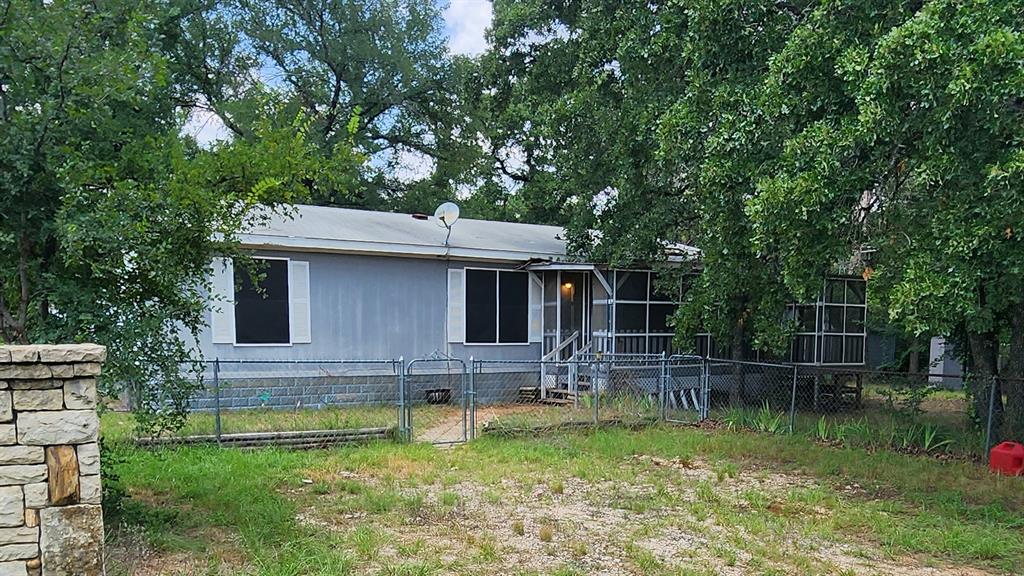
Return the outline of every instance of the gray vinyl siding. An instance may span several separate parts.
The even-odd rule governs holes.
[[[496,360],[535,360],[541,357],[540,342],[524,345],[481,345],[446,344],[446,319],[447,269],[467,267],[512,268],[510,265],[452,262],[434,259],[272,251],[261,251],[256,255],[282,257],[309,262],[311,342],[307,344],[243,346],[228,344],[213,344],[209,328],[200,336],[200,348],[207,359],[299,360],[348,359],[387,359],[404,357],[406,361],[440,352],[467,360],[471,357]]]

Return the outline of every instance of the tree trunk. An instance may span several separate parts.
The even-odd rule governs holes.
[[[740,363],[735,363],[733,371],[733,384],[730,390],[730,394],[729,401],[731,406],[740,406],[744,404],[745,389],[745,366]],[[738,362],[744,360],[745,320],[745,314],[741,314],[740,318],[736,322],[733,327],[731,342],[731,359]]]
[[[982,427],[986,426],[989,418],[991,387],[998,384],[993,380],[998,371],[998,336],[993,332],[980,333],[968,332],[968,339],[970,347],[972,364],[969,385],[973,396],[975,415]],[[992,430],[997,431],[1002,425],[1002,401],[1000,392],[997,388],[995,402],[992,407]]]
[[[1024,304],[1017,304],[1012,310],[1010,322],[1009,358],[1000,375],[1001,390],[1006,399],[1002,430],[1004,439],[1024,440],[1024,379]]]
[[[919,370],[919,357],[921,337],[916,336],[912,339],[911,343],[908,362],[908,374],[917,374]]]

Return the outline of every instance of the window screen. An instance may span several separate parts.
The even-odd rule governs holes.
[[[520,344],[528,342],[529,332],[529,276],[526,272],[467,269],[465,277],[466,285],[466,343],[488,344],[499,343],[509,343]]]
[[[843,336],[824,336],[822,341],[823,343],[822,362],[828,364],[839,364],[843,363]]]
[[[616,332],[621,334],[626,333],[644,333],[646,330],[646,304],[616,304]]]
[[[676,310],[676,305],[672,304],[651,304],[649,310],[649,324],[648,331],[652,333],[673,333],[674,327],[670,326],[670,321]]]
[[[235,326],[236,342],[240,344],[290,344],[289,317],[288,260],[260,260],[256,270],[251,274],[245,270],[235,269]]]
[[[616,278],[617,285],[615,298],[620,301],[643,301],[647,300],[648,292],[648,276],[647,272],[616,271]]]
[[[528,341],[529,287],[529,279],[527,273],[507,272],[501,272],[499,276],[498,309],[499,343],[524,343]]]
[[[489,270],[475,270],[467,269],[465,277],[466,287],[466,343],[497,343],[497,271]]]

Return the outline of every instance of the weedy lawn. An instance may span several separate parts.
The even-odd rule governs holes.
[[[518,438],[486,438],[445,450],[422,444],[380,443],[322,451],[240,450],[199,447],[146,451],[116,445],[107,454],[129,497],[111,518],[108,574],[285,575],[610,574],[1008,574],[1024,572],[1024,481],[994,476],[975,463],[819,445],[810,439],[727,430],[658,426],[641,430],[603,429]]]

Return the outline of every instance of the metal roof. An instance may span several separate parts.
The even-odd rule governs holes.
[[[387,212],[303,205],[298,205],[286,215],[273,214],[268,221],[240,235],[241,245],[252,248],[323,252],[336,252],[414,257],[449,257],[461,259],[522,262],[531,259],[566,259],[566,244],[562,227],[461,218],[453,225],[449,245],[445,247],[446,229],[434,218]]]

